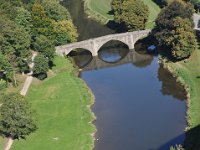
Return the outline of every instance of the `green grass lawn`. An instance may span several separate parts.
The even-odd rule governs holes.
[[[3,149],[3,143],[4,141],[2,137],[0,137],[0,149]]]
[[[85,7],[87,7],[87,10],[91,10],[87,12],[89,12],[89,15],[98,20],[101,21],[101,18],[105,18],[105,20],[112,20],[114,19],[112,15],[109,15],[109,11],[111,10],[111,1],[113,0],[86,0],[86,4]],[[158,14],[160,11],[160,9],[158,5],[151,0],[143,0],[143,1],[149,8],[150,13],[149,18],[147,25],[148,30],[149,29],[153,28],[154,24],[154,20],[156,19]]]
[[[92,122],[94,120],[94,116],[91,112],[90,107],[94,100],[93,96],[86,86],[82,80],[75,76],[73,67],[69,60],[60,57],[56,57],[55,62],[56,65],[50,73],[50,77],[43,81],[42,82],[35,79],[28,92],[28,94],[26,97],[28,101],[32,103],[33,108],[37,111],[38,125],[38,130],[34,133],[29,136],[26,140],[15,141],[12,149],[15,150],[88,150],[92,149],[93,145],[93,139],[91,135],[95,132],[95,128]]]
[[[111,1],[113,0],[89,0],[89,5],[91,9],[95,11],[101,15],[105,17],[109,20],[112,20],[113,18],[113,16],[109,14],[109,11],[111,11]]]
[[[158,15],[160,11],[160,7],[155,3],[151,0],[142,0],[149,8],[150,13],[149,16],[148,23],[147,21],[146,28],[148,29],[152,29],[154,27],[155,23],[154,22]]]

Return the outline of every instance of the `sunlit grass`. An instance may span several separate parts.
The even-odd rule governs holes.
[[[27,96],[27,100],[32,103],[33,108],[36,110],[38,119],[38,130],[30,136],[25,140],[15,141],[12,150],[65,150],[75,150],[79,149],[88,150],[92,148],[93,144],[93,139],[91,135],[95,130],[95,128],[92,122],[94,118],[93,114],[91,113],[90,106],[93,102],[93,97],[87,88],[83,81],[74,75],[74,70],[71,63],[67,60],[58,56],[55,61],[56,65],[50,73],[50,77],[42,82],[35,80],[32,85],[29,91]]]
[[[89,15],[98,20],[102,22],[103,20],[104,22],[102,23],[106,23],[105,20],[112,20],[114,19],[113,15],[109,14],[109,13],[111,10],[111,1],[113,0],[86,0],[86,6],[89,13]],[[150,13],[149,15],[149,19],[147,23],[146,28],[150,29],[154,27],[155,23],[154,22],[157,17],[158,13],[159,15],[160,10],[159,6],[151,0],[143,0],[143,1],[149,8]]]

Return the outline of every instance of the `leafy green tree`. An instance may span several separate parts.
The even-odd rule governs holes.
[[[1,78],[7,81],[12,81],[13,79],[14,74],[14,70],[12,66],[4,56],[3,53],[2,55],[0,51],[0,69],[1,77],[0,78]]]
[[[29,11],[22,7],[17,7],[16,10],[16,15],[15,20],[14,20],[17,25],[22,28],[26,30],[25,31],[29,33],[29,34],[31,33],[32,23],[31,13]]]
[[[55,45],[62,45],[68,43],[74,42],[76,41],[78,36],[77,31],[77,30],[73,24],[71,20],[64,20],[62,21],[54,22],[54,31],[55,41]]]
[[[153,31],[153,33],[158,42],[160,46],[164,47],[165,51],[169,56],[169,57],[174,59],[175,60],[181,60],[189,57],[194,50],[195,50],[196,42],[195,35],[193,29],[193,25],[192,16],[193,10],[190,5],[184,2],[179,0],[175,0],[175,1],[170,4],[170,5],[163,9],[156,20],[156,27]]]
[[[47,16],[43,6],[39,2],[35,2],[35,4],[33,5],[31,13],[33,25],[32,31],[33,39],[38,36],[41,35],[43,35],[49,38],[50,40],[52,37],[53,25],[52,22],[54,21]]]
[[[37,129],[36,122],[33,111],[32,111],[29,103],[23,97],[18,94],[12,94],[14,93],[8,95],[4,95],[2,99],[2,103],[3,103],[0,110],[0,132],[2,136],[6,137],[10,137],[14,139],[24,139],[33,132]]]
[[[142,1],[138,0],[113,0],[112,3],[112,8],[114,13],[114,17],[116,22],[121,24],[125,26],[128,31],[140,30],[145,29],[145,25],[148,20],[149,13],[148,6],[145,5]]]
[[[69,13],[67,9],[59,3],[61,1],[55,0],[50,0],[52,1],[47,0],[43,0],[42,3],[41,3],[45,10],[48,17],[56,21],[65,20],[71,20],[70,14]]]
[[[33,69],[33,73],[38,79],[42,80],[47,77],[47,72],[49,68],[48,64],[48,60],[44,55],[40,54],[36,56],[34,62],[35,64]]]
[[[191,23],[193,23],[193,19],[192,18],[194,11],[192,5],[188,3],[186,3],[181,0],[174,0],[172,3],[163,9],[162,9],[157,18],[155,22],[156,22],[156,29],[158,30],[162,30],[169,27],[172,22],[172,19],[176,17],[187,18],[189,19]]]
[[[54,56],[55,52],[55,50],[53,42],[46,37],[42,35],[41,35],[37,37],[36,36],[36,40],[34,44],[34,49],[39,52],[43,54],[46,58],[48,58],[49,61],[53,61]]]
[[[12,21],[3,16],[4,15],[0,16],[0,27],[2,27],[0,31],[0,35],[4,38],[0,38],[1,42],[0,40],[1,45],[0,47],[1,49],[1,51],[8,59],[10,63],[11,61],[13,65],[16,65],[16,59],[17,57],[21,57],[25,58],[29,56],[30,52],[30,42],[31,42],[29,33],[24,30],[24,29],[19,27]]]
[[[194,35],[193,27],[189,19],[183,19],[179,17],[177,17],[173,19],[173,26],[174,30],[171,31],[171,37],[173,37],[171,41],[170,42],[170,46],[172,50],[172,56],[176,59],[180,60],[186,58],[188,58],[192,53],[195,49],[196,43],[195,33]]]

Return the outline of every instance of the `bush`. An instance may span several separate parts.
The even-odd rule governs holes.
[[[1,79],[0,80],[0,90],[5,89],[7,86],[7,84],[5,80]]]

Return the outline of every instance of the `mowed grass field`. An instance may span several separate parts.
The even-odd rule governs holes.
[[[88,3],[91,9],[99,14],[103,16],[109,20],[113,20],[114,19],[112,14],[111,16],[109,13],[111,10],[111,1],[113,0],[88,0]]]
[[[111,10],[111,1],[113,0],[87,0],[87,5],[85,6],[89,7],[87,8],[93,11],[91,12],[95,12],[108,20],[112,20],[115,18],[111,15],[109,15],[109,13]],[[147,23],[146,27],[149,29],[153,28],[154,24],[154,20],[156,19],[158,14],[159,14],[160,10],[159,6],[151,0],[142,0],[149,8],[150,13],[149,15],[149,19]],[[95,13],[91,14],[89,14],[93,17],[97,19],[98,19],[98,17],[94,17]]]
[[[152,29],[154,27],[155,23],[154,22],[160,12],[160,7],[155,3],[151,0],[142,0],[149,8],[150,13],[149,16],[148,23],[147,21],[146,28],[148,29]]]
[[[93,138],[91,134],[95,132],[95,128],[92,122],[94,120],[94,116],[90,109],[91,104],[94,102],[94,98],[83,81],[74,75],[75,71],[70,61],[61,57],[57,57],[55,60],[56,65],[50,73],[48,78],[43,81],[34,80],[30,88],[26,97],[28,101],[32,103],[32,107],[36,110],[37,114],[38,124],[38,130],[34,133],[29,136],[26,140],[15,141],[12,147],[12,150],[88,150],[92,149],[93,145]]]
[[[0,149],[3,149],[3,145],[4,141],[2,137],[0,137]]]

